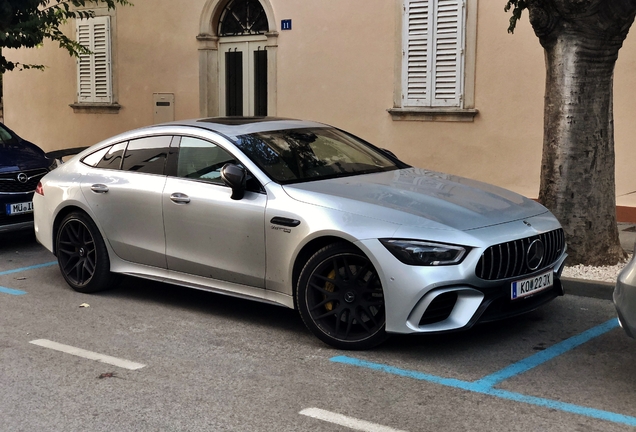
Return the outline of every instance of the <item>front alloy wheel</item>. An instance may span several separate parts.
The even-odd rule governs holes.
[[[297,291],[299,312],[307,327],[319,338],[328,344],[341,349],[368,349],[386,341],[384,296],[381,283],[376,270],[368,258],[356,248],[344,243],[336,243],[323,248],[311,257],[301,272]]]

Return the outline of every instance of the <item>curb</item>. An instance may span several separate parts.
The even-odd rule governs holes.
[[[613,294],[615,283],[580,279],[561,277],[561,282],[562,282],[565,294],[570,295],[575,295],[613,301]]]

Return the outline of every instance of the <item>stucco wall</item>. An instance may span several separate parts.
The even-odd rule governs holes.
[[[113,52],[115,88],[122,109],[116,114],[74,113],[70,106],[76,99],[76,62],[53,43],[47,42],[41,48],[16,51],[6,50],[5,56],[26,63],[40,63],[48,66],[44,72],[30,70],[5,74],[6,123],[20,134],[47,150],[92,144],[120,132],[152,123],[153,115],[152,95],[156,92],[172,92],[176,93],[175,118],[189,118],[198,116],[198,65],[196,31],[202,1],[191,1],[191,7],[183,7],[178,14],[168,1],[141,0],[134,7],[118,9],[116,20],[116,48]],[[73,34],[74,28],[70,24],[65,27],[66,34]],[[163,7],[155,7],[161,2]]]
[[[473,122],[429,122],[393,121],[386,110],[393,106],[396,48],[396,7],[392,0],[271,0],[278,30],[278,115],[322,121],[348,130],[392,151],[411,164],[470,177],[504,186],[531,197],[538,195],[543,119],[544,67],[543,52],[525,16],[514,35],[507,34],[508,15],[502,11],[505,1],[479,0],[475,89],[475,108],[480,111]],[[10,59],[48,65],[46,71],[11,72],[5,75],[5,122],[14,130],[48,150],[92,144],[119,132],[153,123],[152,94],[156,92],[174,93],[176,119],[190,118],[199,116],[199,66],[197,34],[204,0],[181,0],[177,10],[172,0],[137,0],[134,7],[121,8],[117,11],[115,64],[116,88],[121,109],[117,114],[74,113],[69,106],[74,100],[76,89],[75,60],[50,42],[37,49],[4,52]],[[631,106],[635,96],[636,41],[630,34],[619,57],[615,80],[615,111],[618,205],[636,206],[636,195],[624,195],[636,189],[636,175],[630,166],[636,151],[631,142],[636,134],[636,126],[631,121]],[[279,31],[280,19],[293,19],[293,30]]]

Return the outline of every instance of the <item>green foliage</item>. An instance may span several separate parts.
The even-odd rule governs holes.
[[[0,51],[4,48],[31,48],[41,45],[45,39],[58,42],[60,47],[66,49],[72,57],[80,54],[89,53],[88,49],[63,34],[59,27],[71,19],[92,18],[95,12],[84,7],[105,6],[113,10],[117,4],[124,5],[130,5],[130,0],[0,0]],[[6,60],[4,56],[0,53],[0,74],[16,69],[44,69],[44,65],[34,64],[23,64]]]
[[[510,33],[514,33],[516,26],[517,22],[521,17],[523,9],[527,9],[527,4],[526,0],[508,0],[505,7],[504,6],[504,11],[507,12],[512,8],[512,16],[510,17],[508,31]]]

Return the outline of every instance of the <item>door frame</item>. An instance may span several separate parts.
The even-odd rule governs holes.
[[[242,36],[221,39],[218,35],[218,20],[227,0],[207,0],[203,8],[199,25],[199,33],[196,37],[198,42],[199,60],[199,109],[201,117],[211,117],[220,115],[221,100],[220,74],[220,57],[223,53],[219,46],[221,41],[232,39],[243,39],[248,41],[253,37],[258,38],[264,42],[264,48],[268,51],[267,80],[267,92],[268,96],[267,107],[268,116],[277,116],[277,64],[278,34],[273,8],[269,0],[259,0],[267,15],[269,31],[262,35]]]
[[[254,76],[253,53],[260,49],[266,49],[267,38],[261,35],[248,36],[226,37],[219,39],[218,47],[219,65],[218,69],[219,91],[219,103],[218,112],[220,116],[226,116],[226,88],[225,53],[230,49],[244,47],[242,51],[247,54],[243,61],[243,109],[247,108],[247,116],[253,116],[255,106],[254,89]],[[270,115],[269,110],[269,93],[268,96],[268,115]],[[269,67],[269,52],[268,54],[268,69]]]

